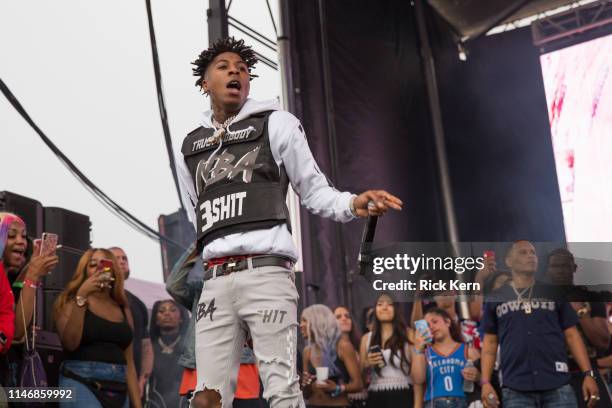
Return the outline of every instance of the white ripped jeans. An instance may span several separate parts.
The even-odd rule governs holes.
[[[253,339],[253,347],[264,388],[264,397],[272,408],[301,408],[305,406],[300,388],[296,369],[297,323],[297,308],[298,294],[294,283],[295,277],[293,271],[275,266],[246,269],[205,281],[196,316],[196,358],[197,378],[196,393],[205,389],[218,391],[221,396],[222,408],[232,407],[243,344],[248,331]]]

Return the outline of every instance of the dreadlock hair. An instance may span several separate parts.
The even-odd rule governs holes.
[[[201,84],[209,64],[219,55],[226,52],[231,52],[239,55],[246,64],[249,72],[250,80],[258,76],[250,72],[258,60],[251,46],[244,45],[244,40],[236,40],[233,36],[220,39],[213,43],[213,46],[201,52],[197,59],[194,62],[190,63],[196,67],[192,69],[194,77],[195,75],[199,79],[195,82],[195,86],[202,88]]]

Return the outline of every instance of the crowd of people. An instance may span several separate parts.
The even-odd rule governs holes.
[[[610,372],[612,359],[610,306],[600,294],[573,283],[578,269],[571,252],[563,248],[548,253],[545,280],[535,280],[539,257],[529,241],[517,241],[511,245],[501,265],[494,255],[486,256],[485,265],[473,277],[485,288],[480,294],[469,299],[469,319],[460,319],[457,294],[450,292],[417,295],[414,303],[404,304],[402,308],[411,310],[411,318],[406,324],[401,316],[402,305],[394,302],[392,293],[380,295],[373,309],[366,311],[363,326],[366,332],[359,342],[349,310],[342,306],[336,308],[337,327],[330,323],[331,310],[322,305],[313,305],[303,311],[300,326],[307,345],[303,352],[304,370],[302,377],[304,395],[309,406],[426,407],[612,407],[610,396]],[[328,379],[317,384],[315,375],[317,367],[327,367]],[[361,371],[356,376],[354,367],[357,362]]]
[[[450,292],[422,294],[412,303],[398,303],[390,292],[379,296],[374,306],[363,312],[364,322],[355,321],[352,311],[341,305],[333,309],[317,303],[303,309],[298,323],[305,347],[297,352],[301,391],[307,407],[541,407],[612,407],[607,385],[612,362],[610,339],[609,307],[588,290],[573,283],[577,268],[571,253],[565,249],[553,250],[547,257],[547,284],[535,280],[538,258],[531,242],[519,241],[513,244],[504,260],[505,269],[490,255],[474,279],[484,284],[484,294],[469,300],[470,320],[463,322],[459,315],[457,294]],[[75,388],[81,407],[185,407],[210,406],[205,394],[195,394],[197,382],[195,331],[203,282],[187,278],[198,257],[195,244],[178,261],[166,284],[171,298],[155,303],[149,316],[143,303],[123,288],[130,271],[127,256],[121,248],[91,248],[83,254],[72,277],[54,304],[54,321],[64,352],[58,386]],[[34,299],[42,278],[59,264],[56,254],[43,254],[27,236],[26,224],[15,214],[0,213],[0,284],[1,378],[3,386],[24,386],[24,343],[33,336]],[[233,407],[267,407],[251,338],[244,341]]]

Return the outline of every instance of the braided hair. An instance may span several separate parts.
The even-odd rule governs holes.
[[[213,43],[213,46],[201,52],[197,59],[191,63],[196,68],[192,68],[193,73],[198,79],[195,83],[195,87],[202,87],[201,84],[206,72],[207,68],[214,59],[219,55],[226,52],[231,52],[239,55],[245,63],[249,72],[250,80],[258,76],[251,73],[252,68],[258,61],[256,55],[251,46],[244,45],[244,40],[236,40],[233,36],[220,39]]]

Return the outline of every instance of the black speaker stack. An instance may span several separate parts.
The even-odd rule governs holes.
[[[44,312],[43,327],[48,330],[53,330],[52,306],[57,296],[71,279],[75,272],[80,258],[85,251],[90,247],[90,221],[88,216],[60,208],[54,207],[44,207],[44,231],[54,233],[59,236],[59,244],[63,245],[58,250],[59,264],[50,274],[45,277],[43,287]]]
[[[28,236],[33,237],[41,237],[43,230],[43,226],[44,208],[40,202],[20,195],[5,191],[0,191],[0,212],[11,212],[20,216],[24,221],[26,223]]]

